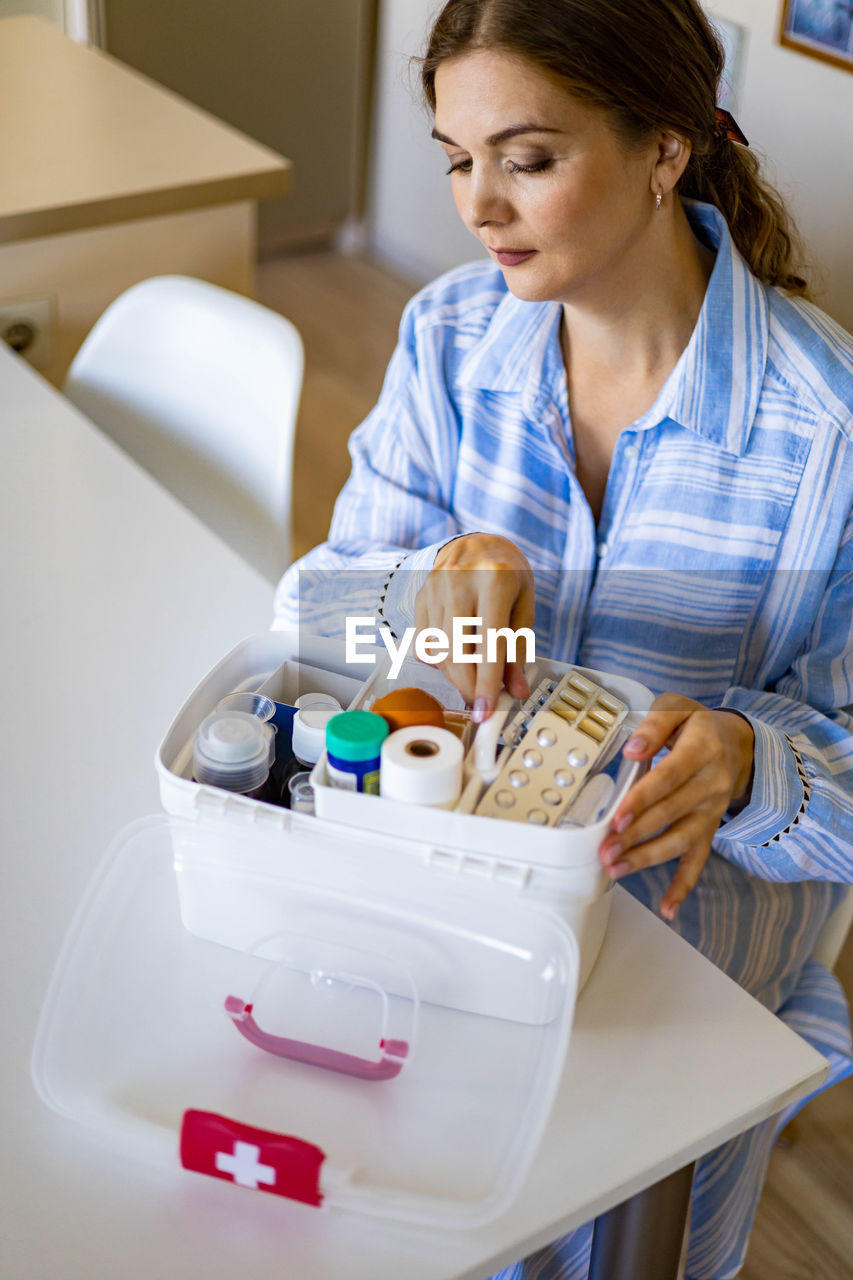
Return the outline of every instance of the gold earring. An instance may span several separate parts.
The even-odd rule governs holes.
[[[656,210],[660,210],[662,202],[662,190],[658,189],[656,196],[655,206]]]

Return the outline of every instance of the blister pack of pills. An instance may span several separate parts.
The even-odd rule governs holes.
[[[628,711],[627,705],[576,670],[557,681],[543,680],[503,732],[506,747],[498,776],[479,801],[474,813],[542,826],[557,826],[588,776],[607,751]]]

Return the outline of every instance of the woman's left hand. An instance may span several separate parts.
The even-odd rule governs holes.
[[[609,877],[616,879],[648,866],[679,858],[679,865],[661,903],[661,914],[671,921],[697,881],[710,853],[711,842],[724,814],[732,804],[746,799],[751,788],[754,752],[754,733],[748,721],[736,713],[709,709],[697,702],[670,692],[659,696],[622,751],[631,760],[650,761],[666,746],[670,753],[630,788],[613,814],[609,831],[598,851]]]

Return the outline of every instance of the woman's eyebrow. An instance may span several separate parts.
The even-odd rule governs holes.
[[[525,123],[506,128],[490,136],[486,140],[487,146],[496,146],[509,139],[522,134],[531,133],[558,133],[560,130],[533,123]],[[447,145],[458,146],[454,141],[434,128],[430,135],[435,139]]]

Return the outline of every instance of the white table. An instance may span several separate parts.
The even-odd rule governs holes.
[[[141,1280],[184,1275],[226,1280],[242,1274],[265,1280],[475,1280],[611,1207],[816,1087],[826,1075],[825,1061],[620,889],[616,889],[612,925],[596,968],[579,1002],[569,1062],[552,1120],[531,1174],[512,1210],[491,1226],[463,1233],[429,1231],[321,1211],[265,1195],[253,1195],[177,1169],[156,1174],[95,1146],[38,1102],[29,1079],[29,1058],[39,1008],[58,949],[81,892],[113,836],[131,819],[159,809],[152,754],[173,713],[204,671],[239,638],[268,625],[270,587],[0,343],[0,520],[5,550],[2,587],[4,666],[2,758],[3,873],[0,887],[3,1027],[0,1269],[5,1280]]]

